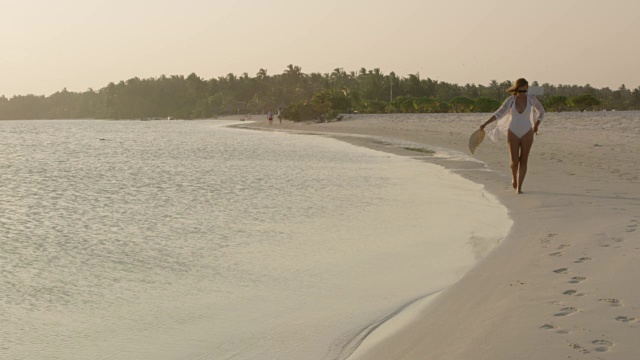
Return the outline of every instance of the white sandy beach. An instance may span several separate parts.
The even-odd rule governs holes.
[[[640,262],[640,112],[585,113],[548,113],[534,142],[522,195],[516,195],[511,186],[506,143],[493,144],[488,138],[477,150],[475,158],[484,163],[439,158],[359,137],[345,137],[339,134],[361,134],[407,142],[428,148],[434,146],[466,153],[468,137],[490,114],[357,115],[335,123],[312,124],[275,123],[270,127],[264,117],[252,116],[258,123],[247,126],[290,131],[332,134],[340,139],[376,149],[420,158],[443,166],[475,182],[481,183],[509,209],[514,225],[509,236],[460,280],[427,304],[416,304],[377,329],[349,359],[639,359],[640,353],[640,290],[637,286]]]

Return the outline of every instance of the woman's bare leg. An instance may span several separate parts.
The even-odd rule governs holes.
[[[510,153],[510,166],[512,174],[512,185],[514,189],[517,189],[518,171],[520,160],[520,147],[521,139],[516,136],[510,129],[507,135],[507,141]]]
[[[522,193],[522,187],[527,171],[528,160],[529,154],[533,144],[534,136],[533,130],[531,130],[521,138],[520,149],[520,156],[518,178],[518,184],[517,189],[518,193]]]

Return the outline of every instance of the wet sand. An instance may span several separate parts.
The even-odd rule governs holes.
[[[462,156],[438,157],[439,152],[470,155],[467,146],[469,136],[490,114],[426,114],[349,116],[337,123],[275,123],[270,127],[265,117],[253,116],[255,123],[246,125],[254,128],[324,134],[362,146],[414,157],[443,166],[475,182],[482,184],[509,209],[514,225],[509,235],[459,281],[428,302],[415,304],[374,331],[349,359],[636,359],[640,351],[640,290],[636,285],[640,271],[640,144],[640,112],[548,113],[534,142],[522,195],[517,195],[511,186],[508,151],[504,137],[496,144],[487,139],[476,149],[475,160]]]

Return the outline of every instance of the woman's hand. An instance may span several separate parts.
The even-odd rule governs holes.
[[[538,129],[540,123],[538,120],[534,125],[533,130],[536,135],[537,135]]]
[[[489,124],[496,120],[497,120],[495,116],[495,115],[493,116],[487,121],[480,126],[480,129],[483,130],[484,130],[485,127]]]

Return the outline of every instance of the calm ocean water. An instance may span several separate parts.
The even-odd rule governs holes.
[[[505,236],[510,226],[506,209],[475,184],[427,163],[352,146],[330,138],[230,129],[224,121],[0,121],[0,347],[0,359],[303,359],[343,358],[362,329],[411,300],[439,290],[458,279],[476,260],[469,239],[494,243]]]

